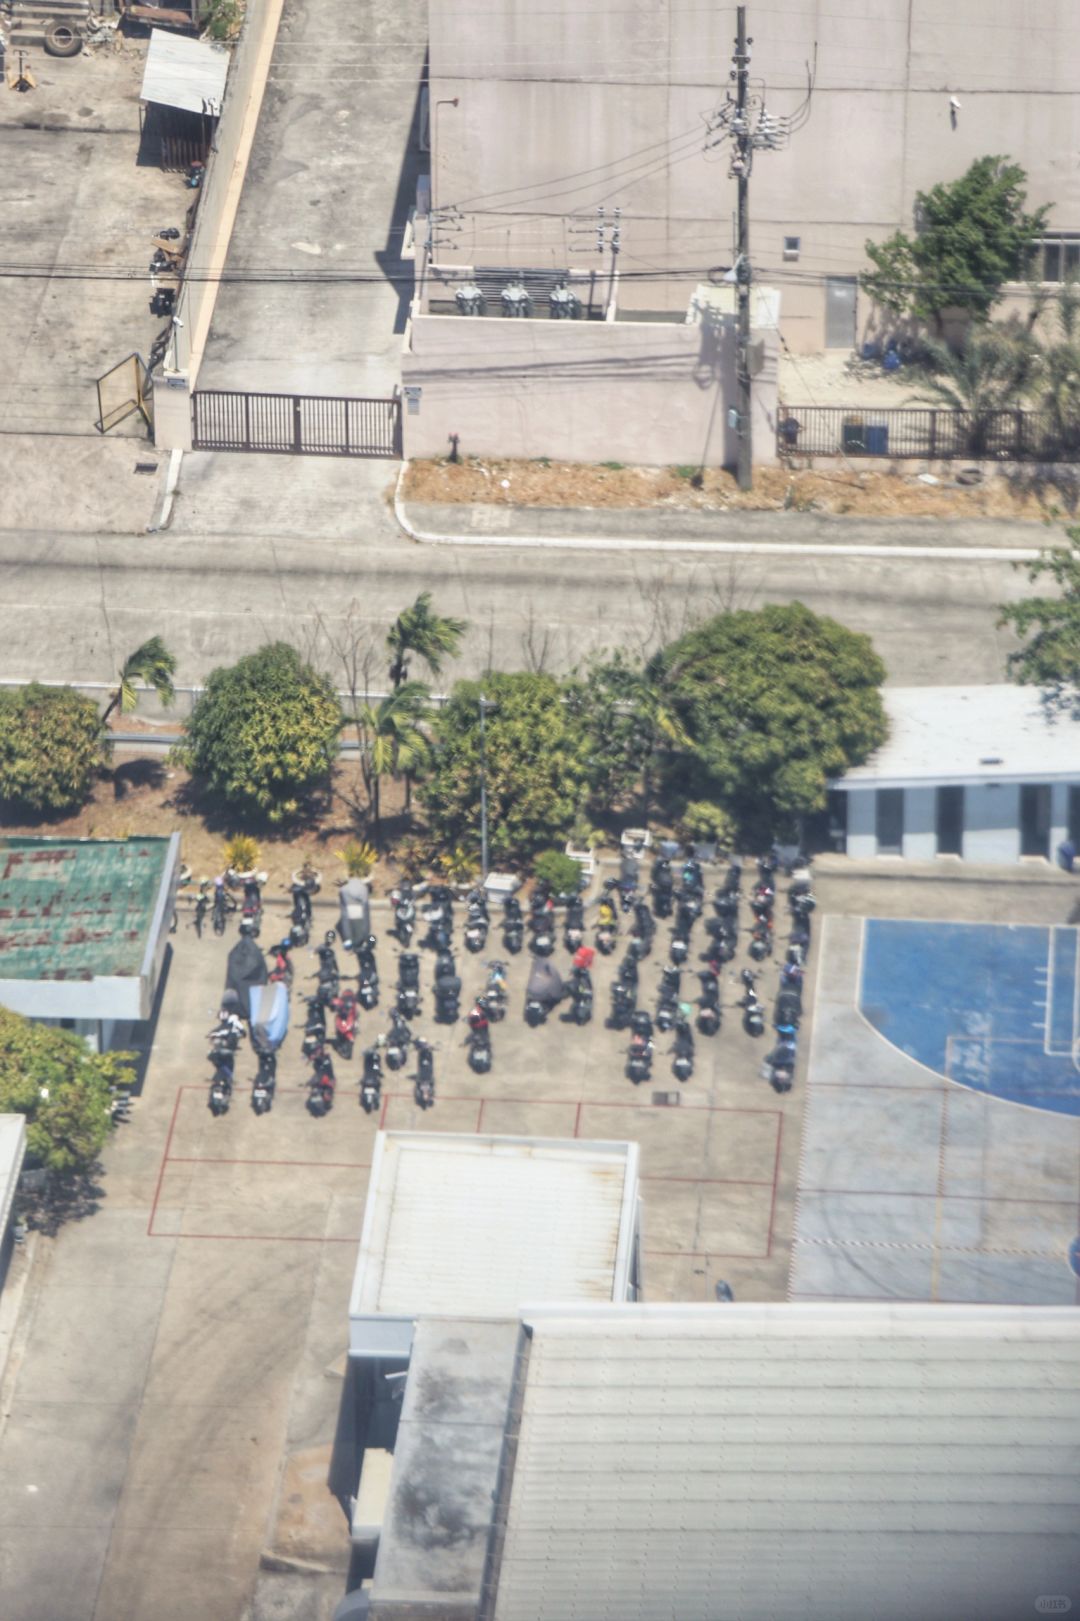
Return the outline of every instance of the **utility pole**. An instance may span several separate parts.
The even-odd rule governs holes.
[[[809,118],[814,84],[814,70],[808,62],[806,96],[793,113],[777,118],[769,112],[762,83],[751,89],[749,67],[753,40],[746,35],[746,7],[738,4],[736,37],[730,78],[734,86],[710,120],[705,149],[731,141],[729,177],[737,181],[735,262],[721,280],[736,287],[736,405],[729,415],[729,424],[737,433],[737,481],[740,489],[750,489],[753,475],[751,352],[751,302],[753,278],[750,254],[749,183],[755,150],[780,151]]]
[[[750,369],[751,281],[749,230],[749,180],[752,146],[748,110],[749,56],[748,46],[753,42],[746,37],[746,7],[740,4],[737,8],[737,29],[732,75],[736,85],[735,113],[731,123],[734,147],[732,166],[737,178],[736,280],[737,296],[736,357],[737,405],[737,484],[741,490],[750,490],[753,481],[752,401]]]

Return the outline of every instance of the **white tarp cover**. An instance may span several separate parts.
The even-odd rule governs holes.
[[[141,101],[219,117],[223,99],[230,54],[223,46],[171,34],[163,30],[151,30],[141,92]]]
[[[0,1118],[0,1238],[6,1230],[25,1153],[26,1139],[26,1129],[24,1117],[18,1114],[2,1114]]]

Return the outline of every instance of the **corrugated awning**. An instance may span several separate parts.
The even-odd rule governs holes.
[[[215,117],[220,115],[230,55],[225,47],[152,29],[140,96],[142,101]]]

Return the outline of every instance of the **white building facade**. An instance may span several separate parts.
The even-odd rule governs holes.
[[[864,764],[832,783],[838,838],[847,854],[855,859],[890,858],[924,861],[947,855],[978,863],[1013,863],[1023,859],[1053,860],[1059,845],[1070,838],[1080,847],[1080,723],[1069,713],[1044,702],[1037,688],[1004,686],[888,689],[882,694],[891,729],[887,742]]]

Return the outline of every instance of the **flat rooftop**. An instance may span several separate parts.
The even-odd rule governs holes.
[[[0,839],[0,980],[62,981],[133,977],[141,973],[163,881],[171,868],[176,840],[174,836],[117,840],[12,837]]]
[[[1016,782],[1080,781],[1080,723],[1044,702],[1038,688],[998,684],[981,686],[886,688],[882,695],[890,726],[889,739],[863,765],[852,769],[834,783],[834,787],[898,787],[937,783],[970,784]]]
[[[365,1349],[371,1318],[410,1319],[441,1315],[514,1316],[525,1301],[625,1299],[631,1267],[636,1217],[638,1144],[397,1132],[377,1136],[360,1247],[350,1304],[351,1346],[358,1355]]]

